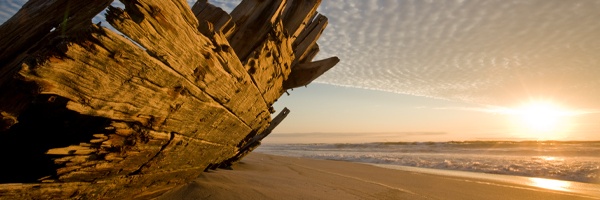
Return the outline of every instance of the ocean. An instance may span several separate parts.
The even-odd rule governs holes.
[[[357,162],[372,164],[382,164],[390,166],[401,166],[431,169],[452,170],[483,173],[545,178],[578,182],[600,184],[600,141],[587,142],[535,141],[523,141],[519,142],[505,141],[465,141],[463,142],[393,142],[350,144],[271,144],[267,143],[260,146],[256,152],[276,155]]]

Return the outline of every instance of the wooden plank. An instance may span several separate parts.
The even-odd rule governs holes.
[[[226,159],[235,155],[237,148],[204,141],[177,134],[173,134],[173,138],[165,148],[154,158],[142,167],[139,173],[142,174],[160,173],[168,171],[174,171],[189,168],[205,167],[212,163],[219,163]]]
[[[141,134],[137,132],[127,137],[116,134],[101,134],[107,139],[89,146],[95,150],[93,154],[86,156],[65,156],[55,160],[55,163],[67,166],[57,169],[58,180],[67,182],[74,181],[91,181],[101,179],[105,179],[113,177],[131,175],[137,171],[146,163],[159,153],[167,143],[171,140],[170,134],[151,131],[143,131]],[[117,130],[125,130],[131,127],[120,128]]]
[[[259,134],[258,134],[245,143],[237,152],[234,156],[218,164],[219,167],[227,169],[230,169],[232,164],[239,161],[244,157],[255,149],[260,145],[262,140],[266,137],[286,118],[290,111],[286,106],[272,121],[269,126],[269,127]]]
[[[78,182],[73,182],[71,183],[40,183],[20,184],[22,183],[14,184],[0,184],[0,199],[57,199],[64,199],[75,196],[80,193],[83,189],[88,188],[92,183]]]
[[[246,63],[251,53],[256,50],[258,46],[262,45],[268,33],[272,31],[274,26],[280,20],[282,11],[286,2],[285,0],[243,0],[231,13],[231,15],[236,24],[237,29],[234,32],[229,39],[229,41],[234,50],[242,62],[242,63]]]
[[[226,38],[230,36],[234,31],[235,29],[235,24],[232,20],[232,17],[226,12],[222,10],[222,9],[211,4],[206,1],[198,1],[193,5],[192,10],[194,14],[200,23],[203,21],[207,21],[211,23],[214,27],[213,31],[218,31],[222,33]],[[208,36],[208,33],[202,33]]]
[[[297,59],[292,63],[292,68],[295,68],[296,65],[308,55],[309,49],[316,44],[317,39],[318,39],[327,25],[328,21],[327,17],[319,14],[314,21],[312,21],[309,25],[298,37],[293,44],[295,55]],[[309,61],[311,60],[306,60]]]
[[[297,61],[300,63],[304,63],[311,62],[316,56],[320,50],[319,46],[318,44],[314,44],[309,50],[305,52],[303,58],[300,60]]]
[[[177,72],[150,56],[141,49],[124,38],[104,29],[97,28],[92,28],[89,38],[69,45],[64,58],[52,57],[46,62],[39,66],[30,66],[26,63],[20,73],[25,79],[37,82],[40,86],[41,93],[58,95],[70,99],[67,108],[83,114],[104,117],[112,119],[139,123],[155,131],[168,133],[175,132],[200,139],[228,145],[234,145],[252,130],[236,116]]]
[[[196,167],[194,168],[188,168],[172,171],[160,171],[156,173],[148,174],[143,174],[124,176],[104,180],[100,183],[94,184],[96,187],[87,187],[81,190],[82,193],[76,196],[82,199],[98,199],[98,197],[121,197],[118,199],[139,199],[143,200],[148,199],[152,199],[167,191],[172,188],[188,183],[198,177],[203,170],[203,167]],[[103,185],[103,187],[97,187],[98,185]]]
[[[86,155],[91,154],[95,152],[95,149],[94,149],[87,147],[76,145],[72,145],[67,147],[57,148],[51,149],[46,152],[46,154],[53,155],[74,155],[72,154],[79,155]]]
[[[277,23],[274,27],[276,31],[274,33],[270,33],[265,42],[255,51],[251,55],[246,64],[246,68],[252,77],[254,82],[261,92],[262,96],[269,106],[273,104],[284,92],[281,86],[284,80],[286,80],[291,72],[291,63],[294,59],[294,57],[291,46],[291,41],[283,34],[279,31],[283,31],[283,27],[281,23]]]
[[[286,80],[283,84],[283,89],[289,89],[308,85],[310,83],[331,68],[339,62],[339,58],[335,57],[330,58],[314,62],[306,63],[302,63],[297,65],[290,75],[289,79]]]
[[[267,129],[260,134],[253,138],[254,141],[260,141],[267,137],[287,116],[290,112],[290,110],[286,107],[284,107],[280,112],[272,121]]]
[[[20,62],[25,56],[23,52],[32,47],[54,28],[63,31],[69,29],[81,27],[85,23],[89,23],[92,18],[110,4],[112,0],[69,1],[67,0],[58,0],[48,4],[46,0],[30,0],[22,6],[22,8],[12,17],[0,26],[0,81],[6,80],[7,72],[14,71],[8,68],[19,67],[8,63],[17,64],[12,61]],[[69,12],[77,9],[86,10],[86,12]]]
[[[257,88],[253,85],[250,77],[223,35],[218,34],[209,38],[199,33],[197,19],[189,9],[186,1],[182,0],[165,1],[159,0],[134,1],[136,2],[125,3],[125,10],[118,8],[110,7],[107,13],[107,21],[117,29],[147,49],[147,53],[189,81],[193,83],[217,102],[223,105],[253,129],[257,129],[267,123],[263,117],[268,109]]]
[[[313,16],[316,14],[316,11],[322,0],[289,0],[283,12],[283,23],[290,36],[291,40],[295,40],[299,35],[311,21]]]

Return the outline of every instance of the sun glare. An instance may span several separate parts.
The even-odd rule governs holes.
[[[559,124],[561,118],[565,116],[565,112],[561,109],[554,105],[549,103],[534,103],[527,105],[523,107],[518,110],[519,114],[523,121],[531,130],[538,131],[546,132],[555,130]]]
[[[538,139],[559,139],[560,134],[568,124],[568,117],[573,113],[553,103],[540,101],[542,102],[531,102],[518,108],[513,111],[521,125],[520,126],[521,132],[530,137],[534,137]]]
[[[533,186],[552,190],[565,191],[569,191],[569,187],[572,185],[569,182],[565,181],[556,180],[540,178],[530,178],[531,184]]]

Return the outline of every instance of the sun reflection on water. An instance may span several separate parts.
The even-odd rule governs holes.
[[[571,183],[566,181],[554,180],[550,179],[538,178],[530,178],[531,184],[533,186],[552,190],[563,191],[570,191],[570,189]]]

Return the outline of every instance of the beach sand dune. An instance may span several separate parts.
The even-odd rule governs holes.
[[[317,160],[252,153],[240,163],[234,166],[234,170],[218,170],[204,173],[193,182],[170,191],[158,199],[504,199],[533,199],[537,200],[568,199],[600,199],[596,197],[513,184],[483,180],[442,176],[382,168],[365,164],[325,160]]]

